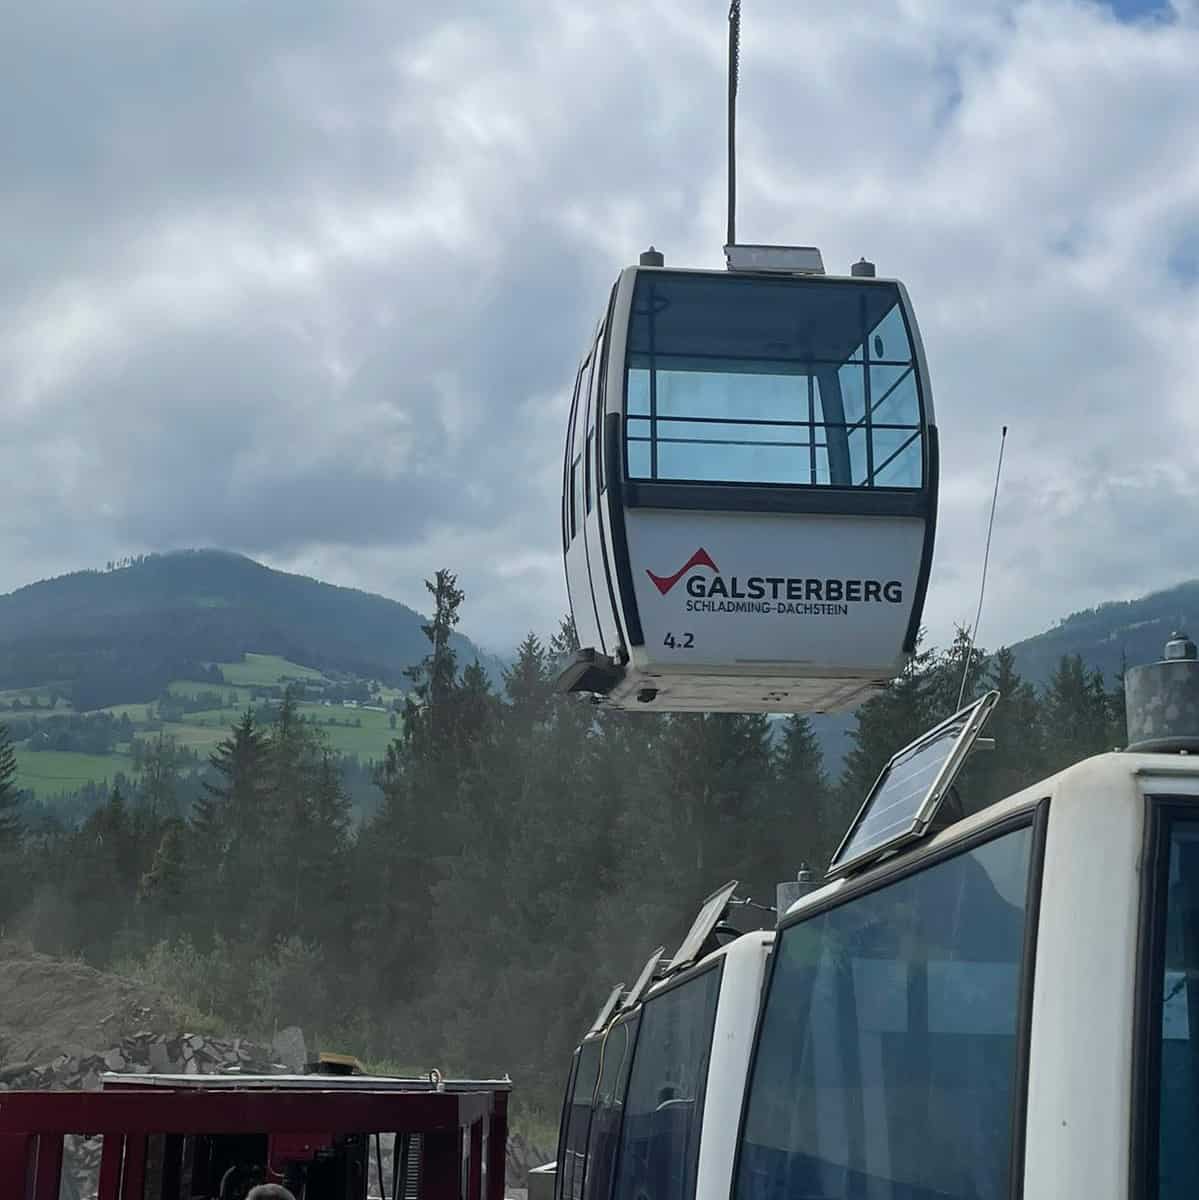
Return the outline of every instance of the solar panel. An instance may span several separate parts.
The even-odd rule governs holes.
[[[650,956],[633,986],[625,997],[620,1006],[622,1012],[629,1010],[635,1005],[652,978],[655,971],[658,966],[665,951],[665,946],[660,946]]]
[[[623,988],[623,984],[618,984],[612,991],[598,1013],[596,1018],[586,1036],[590,1037],[603,1029],[612,1015],[620,998]]]
[[[704,902],[690,930],[681,944],[672,961],[673,970],[686,965],[695,960],[708,936],[721,918],[737,886],[738,880],[732,880],[710,895]]]
[[[993,690],[920,736],[892,756],[874,784],[825,874],[832,879],[924,834],[1000,695]]]

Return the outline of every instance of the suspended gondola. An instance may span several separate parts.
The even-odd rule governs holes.
[[[561,532],[570,604],[581,649],[559,678],[562,690],[589,692],[611,707],[656,711],[823,712],[855,706],[903,670],[916,646],[933,553],[938,477],[937,435],[924,351],[906,289],[862,260],[843,278],[826,275],[817,249],[732,245],[725,271],[670,269],[653,249],[619,275],[575,376],[563,466]]]

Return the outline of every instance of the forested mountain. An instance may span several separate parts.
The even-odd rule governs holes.
[[[1121,675],[1125,663],[1131,666],[1158,660],[1171,633],[1180,627],[1199,637],[1199,581],[1192,581],[1130,601],[1111,602],[1067,616],[1047,631],[1011,645],[1014,667],[1027,682],[1041,688],[1048,686],[1063,657],[1078,656],[1084,667],[1114,681]],[[839,774],[852,745],[851,733],[857,723],[853,712],[812,717],[811,725],[821,744],[827,768],[834,776]]]
[[[272,654],[324,670],[339,670],[394,682],[425,654],[420,615],[394,600],[274,570],[240,555],[208,549],[146,556],[102,570],[82,571],[29,585],[0,598],[0,690],[52,683],[71,695],[76,711],[152,699],[173,679],[204,679],[203,663],[239,660],[245,652]],[[467,662],[479,656],[498,679],[498,667],[461,635],[454,634],[454,649]]]
[[[1122,671],[1124,663],[1136,665],[1158,660],[1172,631],[1182,628],[1199,637],[1199,579],[1129,601],[1111,602],[1072,614],[1047,631],[1011,646],[1018,668],[1025,677],[1039,684],[1046,682],[1063,655],[1078,655],[1087,666],[1113,678]]]
[[[820,873],[883,763],[893,752],[955,708],[966,659],[963,637],[949,647],[924,649],[903,676],[853,714],[844,769],[831,779],[810,721],[724,714],[631,714],[606,711],[553,689],[553,658],[576,645],[569,622],[548,640],[528,636],[498,686],[454,649],[462,595],[449,571],[434,578],[424,655],[410,673],[394,737],[372,775],[378,800],[357,820],[323,728],[306,718],[290,692],[275,707],[247,711],[227,732],[186,801],[169,738],[149,743],[136,774],[73,820],[51,813],[33,823],[15,785],[16,765],[0,723],[0,925],[42,950],[143,976],[191,999],[203,1016],[251,1033],[299,1022],[315,1043],[414,1069],[433,1067],[480,1076],[511,1071],[520,1103],[555,1117],[571,1049],[613,983],[630,979],[651,947],[681,938],[701,899],[728,878],[741,880],[741,892],[766,903],[804,860]],[[996,749],[970,761],[959,783],[964,805],[972,810],[1124,739],[1122,690],[1076,657],[1061,658],[1040,687],[1021,677],[1011,650],[971,655],[967,696],[995,686],[1004,695],[989,727]]]

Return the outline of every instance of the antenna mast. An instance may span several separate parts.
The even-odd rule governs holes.
[[[963,673],[956,710],[961,710],[967,686],[972,655],[981,617],[989,560],[989,555],[1007,432],[1007,426],[1003,425],[1002,432],[985,547],[979,598],[975,619],[970,635],[966,651]]]
[[[741,0],[732,0],[729,12],[728,73],[728,212],[726,245],[735,245],[736,174],[735,140],[736,128],[736,100],[738,88]]]

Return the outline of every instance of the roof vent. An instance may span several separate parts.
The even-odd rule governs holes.
[[[851,276],[858,277],[874,278],[876,274],[875,264],[867,260],[863,257],[858,262],[851,265]]]
[[[812,872],[806,863],[802,863],[795,880],[782,882],[776,885],[776,922],[781,921],[790,907],[818,886],[814,880]]]
[[[1127,751],[1154,753],[1199,753],[1199,653],[1194,642],[1183,632],[1174,632],[1166,644],[1163,659],[1155,663],[1129,668],[1125,675],[1125,698],[1129,742]]]
[[[658,252],[652,244],[649,249],[641,253],[639,260],[639,265],[646,267],[664,267],[664,256],[659,250]]]

